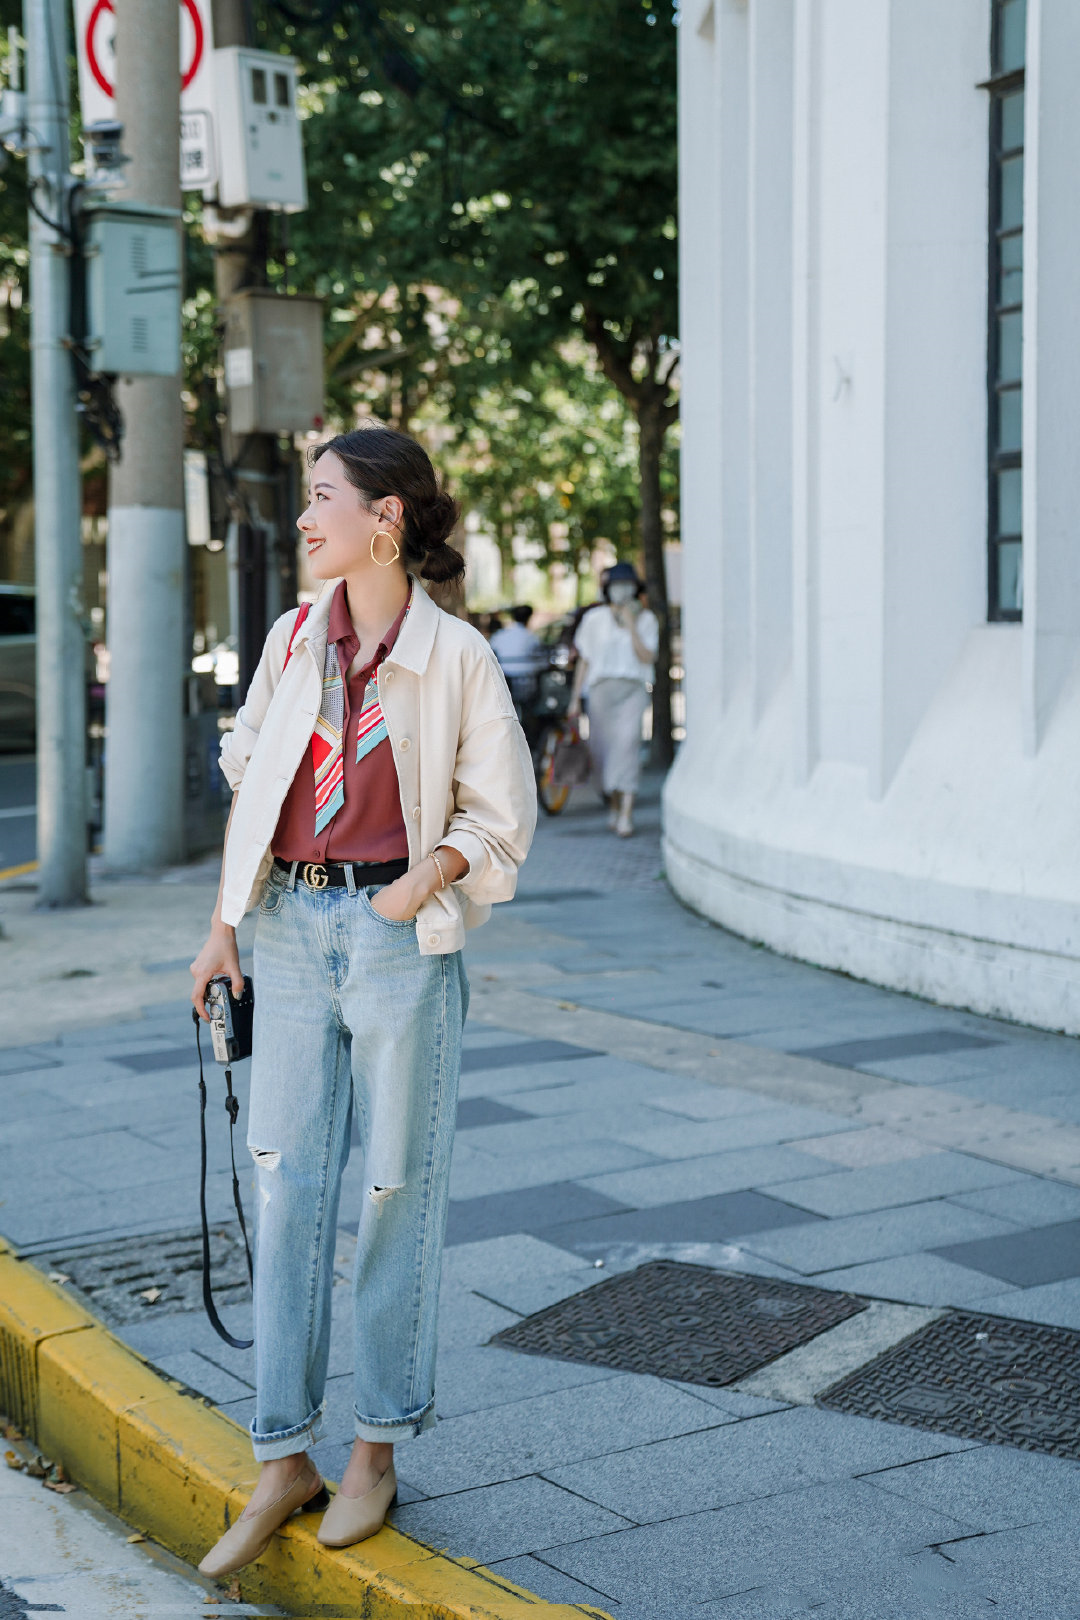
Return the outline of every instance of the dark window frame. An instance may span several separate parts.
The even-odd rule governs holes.
[[[1006,97],[1025,89],[1025,67],[1001,69],[1003,13],[1008,0],[991,0],[991,53],[992,75],[983,87],[989,92],[989,174],[987,356],[987,483],[988,505],[987,558],[987,615],[990,622],[1020,622],[1023,606],[1002,605],[1001,588],[1000,546],[1020,543],[1022,559],[1022,526],[1017,532],[999,533],[999,474],[1014,469],[1022,474],[1022,450],[1000,448],[1000,407],[1003,394],[1020,394],[1022,419],[1022,383],[1001,385],[998,374],[1000,361],[999,320],[1003,314],[1022,313],[1023,301],[1002,304],[1002,243],[1009,239],[1021,241],[1020,274],[1023,269],[1023,225],[1001,229],[1002,181],[1003,165],[1007,158],[1023,154],[1024,146],[1003,148],[1003,112]]]

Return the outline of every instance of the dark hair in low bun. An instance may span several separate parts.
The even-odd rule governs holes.
[[[331,450],[342,463],[348,479],[369,503],[396,494],[404,504],[402,559],[410,572],[437,583],[458,580],[465,572],[465,561],[460,552],[447,543],[460,518],[460,504],[440,487],[432,464],[424,448],[410,436],[377,423],[338,435],[309,452],[311,464]]]

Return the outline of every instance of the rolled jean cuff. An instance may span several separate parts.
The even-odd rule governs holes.
[[[261,1463],[282,1458],[305,1451],[323,1436],[323,1417],[326,1405],[325,1401],[302,1423],[286,1429],[264,1434],[257,1433],[252,1425],[250,1432],[255,1459]]]
[[[394,1444],[405,1439],[414,1438],[424,1431],[434,1426],[436,1422],[435,1402],[433,1397],[426,1405],[403,1419],[369,1419],[354,1411],[356,1437],[371,1443],[384,1444]]]

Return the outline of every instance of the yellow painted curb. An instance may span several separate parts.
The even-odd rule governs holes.
[[[144,1361],[0,1239],[0,1408],[78,1483],[125,1520],[183,1558],[194,1563],[240,1513],[257,1475],[246,1430]],[[316,1542],[317,1517],[301,1514],[275,1536],[265,1556],[240,1574],[244,1600],[274,1602],[300,1614],[361,1620],[608,1620],[606,1612],[587,1605],[550,1604],[468,1559],[454,1559],[389,1527],[353,1549],[329,1549]]]
[[[0,882],[22,876],[38,870],[39,862],[36,860],[12,866],[0,871]]]

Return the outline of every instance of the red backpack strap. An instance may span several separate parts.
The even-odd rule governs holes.
[[[301,604],[296,618],[293,625],[282,670],[283,673],[292,655],[293,645],[297,632],[307,617],[310,607],[310,603],[306,601]]]

